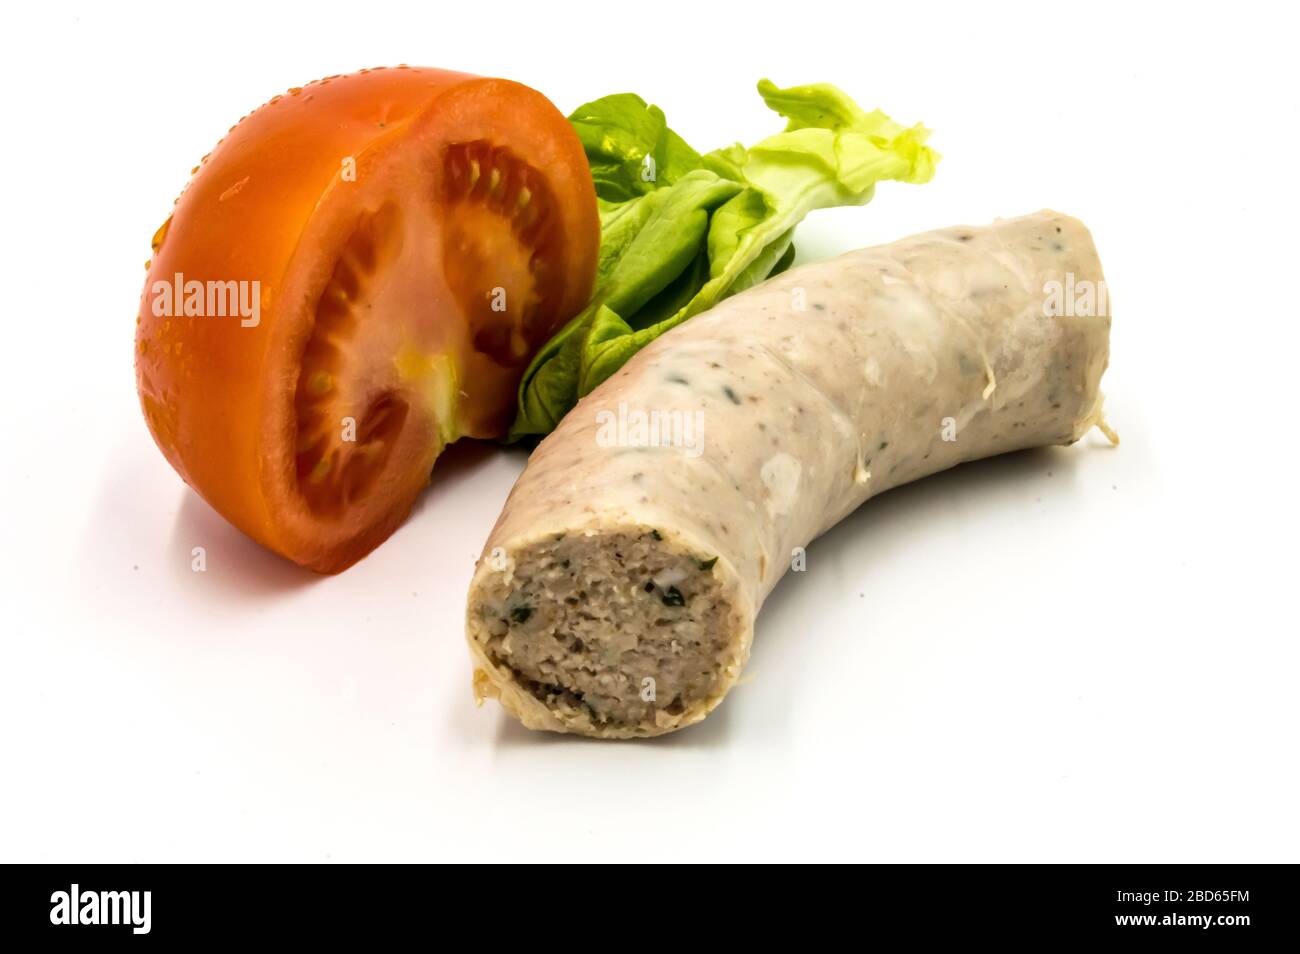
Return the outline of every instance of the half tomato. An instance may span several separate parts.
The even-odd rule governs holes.
[[[532,353],[588,301],[596,264],[600,230],[590,172],[578,136],[543,95],[517,83],[433,69],[400,67],[327,78],[277,97],[240,122],[202,163],[156,237],[137,327],[136,372],[144,414],[158,445],[180,475],[227,519],[268,548],[319,572],[338,572],[370,552],[403,522],[443,447],[460,437],[498,437],[512,420],[517,382]]]

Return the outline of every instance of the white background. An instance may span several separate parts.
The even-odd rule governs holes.
[[[1300,861],[1296,553],[1300,98],[1293,30],[1260,5],[833,3],[388,4],[371,0],[282,11],[277,3],[159,4],[146,12],[20,4],[5,13],[2,97],[4,320],[0,687],[0,860],[79,861],[445,859],[629,860],[768,859],[1143,861]],[[132,365],[134,317],[150,240],[195,163],[236,119],[276,93],[322,75],[401,61],[507,76],[541,89],[564,111],[603,94],[631,89],[664,107],[672,125],[699,149],[762,138],[780,126],[752,89],[762,75],[783,85],[828,80],[904,122],[926,121],[945,160],[929,186],[883,185],[869,207],[813,213],[796,238],[803,261],[933,228],[1052,207],[1081,217],[1095,233],[1113,298],[1112,365],[1102,384],[1123,445],[1112,451],[1096,432],[1078,445],[974,464],[874,500],[810,549],[807,573],[788,575],[762,614],[747,679],[704,724],[655,742],[613,744],[527,733],[494,706],[473,708],[461,620],[472,564],[524,457],[484,446],[451,452],[409,523],[368,559],[338,578],[315,578],[248,543],[180,482],[153,445],[136,403]],[[190,571],[191,547],[207,547],[208,572]]]

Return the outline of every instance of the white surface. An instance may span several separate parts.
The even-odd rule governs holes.
[[[0,860],[498,859],[728,859],[1296,861],[1300,855],[1296,614],[1297,155],[1300,88],[1290,30],[1250,3],[1196,11],[1189,5],[902,4],[634,5],[606,2],[579,13],[544,4],[317,4],[295,15],[270,4],[159,4],[152,13],[22,4],[9,10],[2,43],[5,311],[2,613],[0,652]],[[460,617],[474,558],[524,458],[518,453],[462,448],[448,458],[410,523],[372,556],[339,578],[316,579],[252,545],[182,485],[152,444],[135,401],[132,368],[133,320],[150,238],[193,166],[233,121],[277,92],[323,74],[403,61],[513,77],[543,90],[564,110],[604,93],[631,89],[664,106],[672,125],[700,149],[776,131],[752,84],[829,80],[904,121],[925,120],[946,159],[927,187],[884,184],[870,207],[814,214],[796,239],[805,260],[931,228],[1054,207],[1082,217],[1095,232],[1114,302],[1113,362],[1103,384],[1122,447],[1111,451],[1096,432],[1079,445],[972,465],[870,502],[811,549],[807,573],[788,576],[762,615],[748,679],[705,724],[653,743],[607,744],[526,733],[494,707],[473,708]],[[207,573],[190,571],[190,548],[207,547]]]

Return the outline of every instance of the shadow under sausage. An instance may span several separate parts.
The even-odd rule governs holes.
[[[859,568],[843,598],[854,598],[873,587],[873,566],[882,566],[895,559],[923,559],[926,548],[943,542],[935,533],[937,515],[983,507],[991,496],[1024,502],[1026,508],[1036,505],[1034,489],[1044,487],[1039,481],[1050,476],[1049,488],[1038,493],[1069,494],[1076,480],[1081,447],[1033,448],[970,462],[890,490],[868,501],[808,546],[807,566],[850,566]],[[806,685],[805,672],[825,673],[832,664],[816,647],[793,652],[785,639],[816,640],[810,620],[795,621],[795,615],[807,616],[800,587],[807,572],[787,572],[760,610],[747,674],[758,684],[766,683],[769,670],[779,671],[781,700],[789,700],[814,690]],[[765,690],[742,695],[744,709],[754,705],[771,707],[771,697]],[[771,731],[779,731],[779,714],[765,712],[758,716]],[[870,540],[871,560],[860,559],[865,540]]]

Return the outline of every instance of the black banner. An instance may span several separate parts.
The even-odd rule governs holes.
[[[703,916],[706,897],[717,896],[719,922],[769,940],[773,917],[784,927],[799,926],[815,938],[851,931],[860,941],[901,936],[919,939],[1134,940],[1238,946],[1256,941],[1285,942],[1295,935],[1294,876],[1288,866],[884,866],[826,873],[829,892],[813,908],[807,899],[820,877],[764,872],[759,891],[743,871],[720,877],[674,869],[640,871],[565,863],[557,857],[534,872],[491,870],[459,875],[413,867],[329,866],[7,866],[0,911],[6,934],[39,943],[79,940],[93,947],[279,940],[372,943],[428,936],[454,922],[456,929],[534,924],[557,917],[556,901],[569,908],[581,895],[610,901],[598,906],[594,925],[612,917],[626,929],[628,945],[660,943]],[[632,901],[629,884],[659,885],[657,902]],[[457,917],[467,903],[488,917]],[[683,887],[664,889],[666,881],[680,880]],[[488,907],[502,906],[509,914],[493,914]]]

